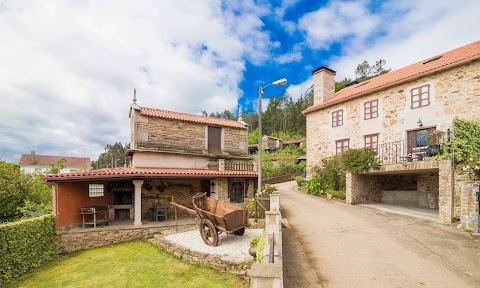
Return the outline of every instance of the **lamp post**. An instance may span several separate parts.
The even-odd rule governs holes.
[[[262,97],[264,89],[268,87],[269,86],[277,86],[284,85],[288,82],[286,78],[282,78],[282,79],[277,80],[263,87],[259,86],[259,94],[258,117],[258,147],[257,151],[258,155],[258,166],[257,170],[258,178],[258,184],[257,193],[261,193],[262,185],[262,153],[263,149],[262,138]]]

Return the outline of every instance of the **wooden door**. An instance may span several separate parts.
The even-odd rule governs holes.
[[[209,126],[208,129],[208,152],[211,153],[217,153],[221,152],[221,128],[219,127],[215,127]]]
[[[210,197],[210,181],[208,180],[202,180],[201,183],[201,191],[202,193],[206,193],[206,196],[209,197]]]
[[[235,203],[241,203],[245,200],[244,199],[245,186],[243,182],[234,182],[231,184],[230,197],[230,202]]]

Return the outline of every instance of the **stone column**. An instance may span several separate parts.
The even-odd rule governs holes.
[[[142,225],[141,218],[141,189],[144,182],[144,180],[134,180],[132,181],[135,187],[134,202],[134,226],[140,226]]]
[[[225,159],[220,159],[218,160],[219,162],[219,171],[225,171]]]
[[[461,214],[460,221],[461,219],[462,228],[467,231],[477,233],[479,232],[479,204],[477,196],[477,193],[479,193],[480,187],[480,180],[475,182],[468,182],[464,183],[461,193]]]
[[[454,189],[454,175],[452,162],[449,160],[439,161],[439,195],[438,199],[439,211],[439,218],[444,224],[448,224],[452,222],[453,213],[453,209],[454,201],[453,203]]]
[[[270,211],[279,211],[280,209],[280,194],[277,192],[275,192],[270,195]]]

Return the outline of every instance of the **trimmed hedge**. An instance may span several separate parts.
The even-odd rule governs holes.
[[[0,285],[4,284],[30,271],[58,255],[56,231],[55,230],[55,218],[52,214],[39,217],[0,225]]]

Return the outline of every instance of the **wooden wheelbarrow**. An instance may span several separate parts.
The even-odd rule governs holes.
[[[194,209],[189,208],[174,202],[169,202],[174,206],[199,219],[199,230],[204,243],[210,246],[218,246],[218,235],[223,232],[228,234],[243,235],[246,227],[250,226],[248,218],[248,209],[237,207],[233,205],[207,197],[202,193],[197,193],[192,198]]]

